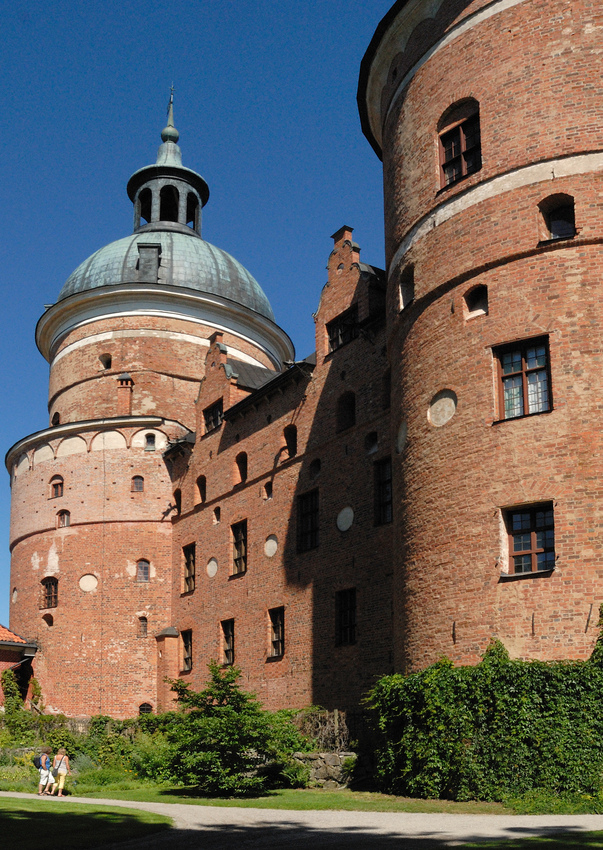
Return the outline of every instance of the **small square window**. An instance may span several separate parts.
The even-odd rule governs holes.
[[[555,566],[555,537],[553,504],[549,502],[541,504],[505,510],[505,519],[509,543],[509,572],[513,574],[531,573],[552,570]]]
[[[247,520],[244,520],[231,526],[233,545],[233,574],[238,575],[246,572],[247,568]]]
[[[223,400],[221,399],[204,410],[203,412],[205,428],[205,432],[208,433],[220,427],[223,419]]]
[[[336,645],[351,645],[356,643],[356,588],[351,588],[336,593]]]
[[[280,607],[269,610],[271,637],[271,641],[269,654],[271,658],[281,657],[284,655],[285,641],[284,607]]]
[[[194,542],[183,547],[184,567],[184,592],[187,593],[194,591],[195,587],[195,571],[196,545]]]

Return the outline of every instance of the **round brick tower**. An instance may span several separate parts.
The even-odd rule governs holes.
[[[603,589],[601,476],[603,461],[600,421],[602,304],[603,100],[592,75],[601,50],[602,6],[579,0],[398,1],[380,23],[362,64],[358,99],[364,132],[383,161],[388,282],[388,352],[391,363],[396,538],[395,553],[396,668],[417,669],[445,655],[462,664],[477,662],[492,637],[500,638],[514,657],[549,659],[586,658],[592,650]]]
[[[134,208],[134,233],[99,250],[77,268],[39,322],[35,339],[50,365],[49,428],[21,440],[6,454],[12,489],[11,544],[11,626],[38,643],[34,674],[40,681],[47,709],[72,715],[109,714],[120,718],[157,707],[157,662],[162,649],[154,637],[170,632],[172,575],[171,520],[178,507],[163,452],[173,442],[194,440],[195,404],[211,339],[217,331],[231,361],[278,370],[294,354],[289,338],[275,323],[269,302],[255,279],[230,255],[201,239],[201,211],[210,194],[203,177],[183,166],[171,106],[156,163],[134,173],[127,186]]]

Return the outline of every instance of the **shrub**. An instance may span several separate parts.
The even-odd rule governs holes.
[[[420,672],[407,676],[395,675],[382,678],[366,698],[382,737],[377,753],[377,779],[385,790],[395,794],[463,800],[470,799],[499,800],[511,795],[519,796],[536,788],[565,793],[599,793],[603,768],[603,664],[599,647],[588,662],[540,662],[511,661],[502,644],[494,642],[476,667],[456,667],[445,659]]]

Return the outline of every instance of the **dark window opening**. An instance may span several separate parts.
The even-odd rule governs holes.
[[[58,606],[58,579],[51,577],[47,577],[42,580],[42,599],[41,608],[53,608]]]
[[[400,275],[399,292],[399,304],[400,310],[402,310],[412,303],[415,297],[415,285],[414,266],[410,265],[405,268]]]
[[[551,570],[555,567],[554,513],[552,503],[543,504],[506,511],[505,517],[509,539],[509,569],[511,573],[517,574]]]
[[[247,479],[248,473],[248,460],[247,453],[241,452],[236,456],[235,462],[237,469],[237,479],[236,483],[245,483]]]
[[[60,528],[70,527],[70,512],[66,510],[63,511],[60,511],[57,515],[57,527]]]
[[[198,216],[199,202],[197,196],[193,193],[189,192],[187,196],[187,210],[186,214],[187,218],[186,223],[194,229],[198,230]]]
[[[486,285],[477,285],[466,292],[464,298],[468,317],[473,317],[479,315],[486,315],[488,312],[488,290]]]
[[[393,516],[392,464],[391,463],[391,458],[388,457],[374,463],[374,491],[375,525],[383,525],[392,522]]]
[[[148,621],[147,617],[142,616],[138,618],[138,638],[146,638],[148,633]]]
[[[351,588],[336,593],[336,645],[340,646],[356,644],[356,588]]]
[[[144,477],[138,475],[132,477],[131,482],[131,492],[144,492]]]
[[[60,416],[59,412],[55,412],[53,415],[51,422],[52,427],[56,427],[60,425]]]
[[[112,356],[109,354],[102,354],[99,358],[101,364],[104,369],[110,369],[112,365]]]
[[[551,409],[551,403],[548,340],[547,338],[506,346],[495,351],[498,363],[500,400],[500,418],[505,420],[545,412]]]
[[[247,568],[247,520],[244,520],[231,526],[233,545],[233,574],[237,575],[246,572]]]
[[[223,637],[223,665],[230,666],[234,665],[235,659],[235,638],[234,627],[235,623],[234,618],[221,622],[222,633]]]
[[[352,391],[344,393],[340,396],[337,402],[336,421],[337,433],[354,426],[356,421],[356,402],[355,395]]]
[[[297,497],[297,548],[298,552],[303,552],[311,550],[319,546],[319,490],[315,489]]]
[[[221,399],[203,411],[205,427],[205,432],[208,433],[214,430],[220,426],[223,420],[223,400]]]
[[[195,587],[195,578],[196,568],[195,564],[196,554],[196,545],[194,542],[183,547],[184,569],[184,592],[187,593],[194,591]]]
[[[179,194],[177,189],[173,185],[163,186],[160,192],[160,220],[177,222],[179,209]]]
[[[358,337],[358,312],[357,305],[355,305],[337,317],[326,325],[329,342],[329,351],[334,351]]]
[[[193,657],[192,653],[193,651],[192,630],[186,630],[181,632],[182,644],[182,671],[187,672],[191,670],[193,665]]]
[[[321,469],[321,460],[317,458],[312,461],[309,466],[309,477],[313,480],[319,476]]]
[[[147,433],[145,436],[145,451],[154,451],[156,447],[156,439],[155,434],[151,433]]]
[[[42,619],[45,623],[48,628],[52,628],[54,624],[54,619],[52,615],[50,614],[43,614]]]
[[[286,448],[289,458],[296,456],[297,452],[297,427],[294,425],[287,425],[284,430],[284,436]]]
[[[220,523],[221,519],[221,511],[220,507],[215,507],[213,513],[214,517],[213,519],[213,523],[216,524]]]
[[[453,184],[464,177],[481,169],[482,163],[479,106],[476,100],[468,100],[447,111],[441,120],[439,129],[441,178],[441,187],[445,187]]]
[[[367,454],[374,454],[378,449],[378,436],[377,432],[373,431],[366,435],[364,442],[365,450]]]
[[[139,715],[141,716],[147,714],[152,714],[153,710],[151,704],[147,703],[142,703],[139,707]]]
[[[140,218],[146,223],[150,223],[152,214],[152,193],[150,188],[145,188],[139,193]]]
[[[572,196],[564,194],[556,194],[549,197],[540,202],[539,207],[541,214],[540,241],[571,239],[576,235],[575,216],[575,202]]]
[[[137,563],[136,580],[139,582],[149,582],[150,578],[150,564],[148,560],[144,559],[140,559]]]
[[[180,515],[182,507],[182,497],[180,489],[176,489],[173,494],[175,511],[176,511],[176,515]]]
[[[64,482],[62,476],[57,476],[52,478],[50,484],[50,497],[55,498],[62,497],[64,493]]]
[[[284,656],[285,640],[284,606],[269,610],[271,634],[270,657],[275,658]]]
[[[197,491],[199,503],[203,504],[206,500],[206,478],[203,474],[197,478],[196,484],[197,486]]]
[[[273,497],[273,485],[272,481],[267,481],[264,486],[264,500],[271,500]]]

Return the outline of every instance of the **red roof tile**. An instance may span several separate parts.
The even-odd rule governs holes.
[[[10,631],[9,629],[0,624],[0,642],[22,643],[26,645],[27,641],[19,636]]]

